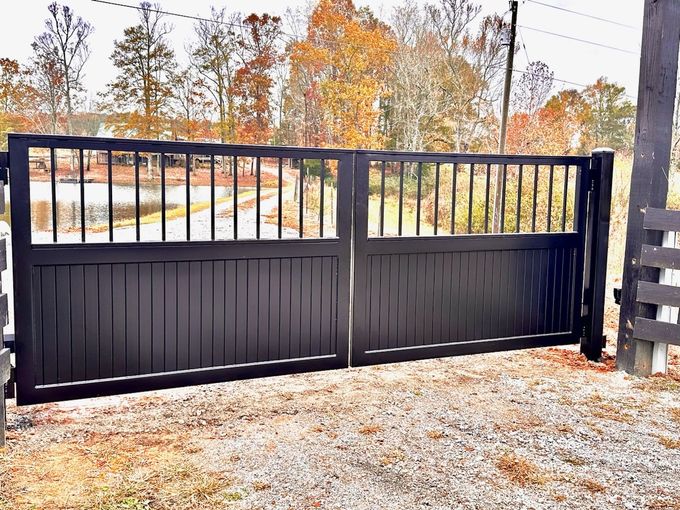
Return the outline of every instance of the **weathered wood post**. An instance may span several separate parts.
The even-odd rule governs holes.
[[[655,306],[637,303],[637,280],[658,281],[658,269],[640,266],[641,244],[661,245],[661,232],[642,229],[644,216],[648,207],[665,208],[667,198],[673,116],[676,86],[680,37],[680,0],[645,0],[638,95],[634,159],[631,181],[630,197],[624,265],[617,351],[617,368],[639,375],[650,375],[652,367],[653,343],[633,339],[635,317],[655,318]]]

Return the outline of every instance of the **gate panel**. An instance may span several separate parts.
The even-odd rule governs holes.
[[[336,160],[337,185],[324,186],[335,201],[336,210],[351,211],[352,181],[352,154],[347,152],[201,144],[10,135],[12,179],[11,194],[17,309],[28,312],[17,314],[16,331],[18,404],[34,403],[348,366],[351,214],[319,213],[317,219],[307,211],[317,205],[306,194],[321,182],[305,167],[304,159],[321,161],[322,168]],[[192,241],[191,235],[201,238],[200,223],[193,223],[185,241],[100,242],[115,237],[86,227],[74,235],[58,231],[57,242],[39,233],[31,243],[31,202],[28,160],[28,147],[77,150],[94,150],[207,155],[211,163],[211,205],[205,220],[211,227],[213,240],[225,219],[215,200],[214,158],[223,155],[252,158],[256,171],[256,189],[236,207],[240,219],[232,240]],[[264,239],[264,209],[257,206],[265,194],[280,207],[293,200],[302,220],[326,221],[325,234],[298,227],[297,238],[284,237],[289,226],[281,222],[285,216],[272,209],[269,221],[275,221],[274,238]],[[277,158],[281,177],[283,157],[299,163],[299,169],[290,164],[288,172],[304,179],[305,187],[277,184],[281,200],[270,197],[271,189],[260,188],[260,159],[270,158],[275,172]],[[145,236],[146,224],[137,220],[130,233]],[[162,210],[164,230],[175,231],[171,221]],[[78,185],[88,197],[88,182]],[[138,199],[137,213],[144,210],[144,201]],[[240,239],[250,233],[256,239]],[[142,197],[150,191],[142,186]]]
[[[359,365],[573,343],[580,340],[586,193],[588,158],[559,158],[440,155],[393,153],[366,153],[358,155],[356,176],[355,271],[352,365]],[[511,226],[515,232],[493,233],[493,195],[492,166],[501,171],[503,230]],[[572,170],[560,182],[554,179],[556,165]],[[407,237],[407,208],[415,208],[410,227],[412,235]],[[389,202],[390,166],[394,201],[398,201],[398,212]],[[455,212],[441,222],[441,211],[448,207]],[[386,211],[393,209],[392,238]],[[409,204],[406,189],[416,189]],[[409,164],[412,170],[410,184],[406,183]],[[444,179],[443,165],[449,165],[450,171]],[[423,191],[430,178],[429,198]],[[512,197],[509,191],[513,175],[515,180]],[[427,229],[434,235],[418,235]],[[514,199],[514,208],[505,205]],[[540,218],[542,207],[547,213]]]

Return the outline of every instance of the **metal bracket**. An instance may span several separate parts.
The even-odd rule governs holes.
[[[5,384],[4,389],[4,393],[5,399],[11,399],[15,398],[15,393],[16,369],[13,365],[10,369],[10,377]]]

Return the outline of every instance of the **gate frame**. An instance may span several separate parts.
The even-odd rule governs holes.
[[[55,135],[9,134],[9,165],[12,171],[11,197],[15,311],[15,328],[17,405],[22,405],[127,393],[251,378],[349,367],[350,305],[354,150],[328,149],[143,140]],[[36,386],[34,372],[33,267],[43,265],[75,264],[164,261],[169,248],[178,251],[177,259],[184,261],[214,259],[227,256],[234,259],[255,258],[279,258],[283,246],[290,257],[336,256],[338,261],[337,272],[337,349],[336,354],[164,372]],[[324,238],[247,239],[202,241],[156,241],[84,243],[33,244],[31,238],[29,148],[42,148],[108,150],[173,154],[180,153],[253,157],[273,157],[338,160],[336,237]],[[124,260],[114,259],[128,252]],[[267,251],[277,255],[266,257]]]

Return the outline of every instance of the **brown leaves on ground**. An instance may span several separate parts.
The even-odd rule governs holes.
[[[372,435],[382,431],[383,427],[379,425],[375,424],[366,424],[368,425],[361,426],[358,431],[360,434],[365,435]]]
[[[549,480],[549,476],[545,473],[535,464],[529,460],[521,457],[513,453],[505,453],[497,461],[496,466],[509,480],[521,486],[536,485],[541,485],[545,483]]]
[[[610,372],[616,370],[615,361],[615,356],[603,352],[600,362],[593,362],[588,360],[584,355],[572,350],[557,348],[549,348],[536,351],[536,357],[562,365],[571,368],[583,370],[593,370],[599,372]]]

